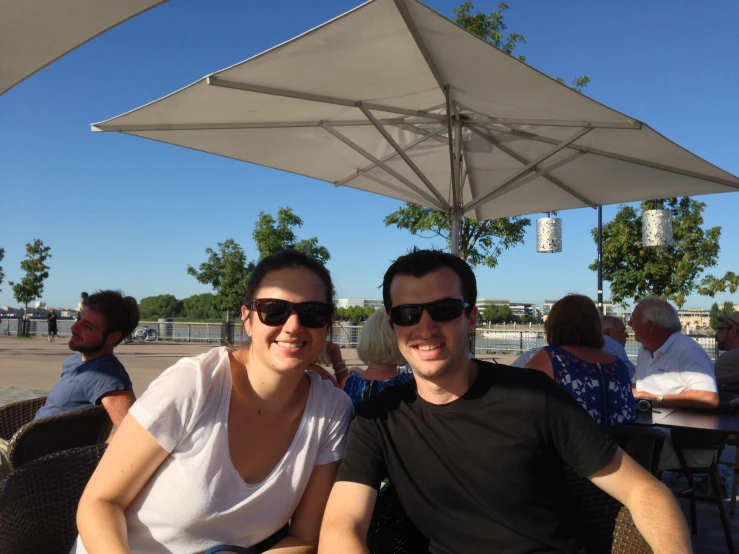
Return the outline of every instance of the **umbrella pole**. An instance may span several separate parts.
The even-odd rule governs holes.
[[[451,214],[451,253],[456,256],[460,255],[459,254],[459,240],[460,232],[461,214],[460,210],[458,206],[453,206]]]
[[[604,314],[603,301],[603,287],[602,264],[602,250],[603,246],[602,237],[603,232],[602,229],[602,206],[598,206],[597,210],[598,212],[598,234],[597,238],[598,258],[598,275],[597,277],[598,281],[597,285],[598,295],[598,307],[601,313]]]

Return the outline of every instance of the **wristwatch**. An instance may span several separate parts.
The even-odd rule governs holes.
[[[660,395],[656,397],[656,402],[657,406],[662,406],[664,398],[664,396],[662,395]]]

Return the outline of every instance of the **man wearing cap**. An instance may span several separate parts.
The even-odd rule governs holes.
[[[568,518],[565,464],[628,507],[638,528],[655,554],[691,553],[690,539],[681,510],[669,490],[619,449],[585,410],[562,388],[544,373],[467,358],[468,334],[475,330],[477,282],[467,262],[444,252],[417,250],[395,260],[383,278],[383,299],[400,350],[410,365],[415,379],[356,404],[356,416],[350,428],[345,454],[325,511],[319,541],[319,554],[368,554],[367,537],[381,482],[387,477],[411,523],[427,538],[425,545],[406,546],[408,552],[483,554],[498,552],[509,554],[573,554],[583,552]]]
[[[719,325],[715,336],[719,350],[726,351],[718,357],[714,364],[716,378],[719,391],[724,392],[739,393],[739,311],[735,311],[729,316],[719,318]]]

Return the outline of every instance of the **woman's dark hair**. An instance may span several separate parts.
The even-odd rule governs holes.
[[[437,250],[422,250],[415,248],[407,254],[396,259],[385,273],[383,280],[383,303],[387,312],[392,308],[392,301],[390,295],[390,287],[395,275],[409,275],[419,278],[439,269],[446,268],[453,270],[460,279],[463,299],[469,306],[466,311],[468,317],[476,303],[477,289],[475,276],[470,266],[465,261],[454,255]]]
[[[86,297],[83,301],[83,306],[104,316],[105,326],[104,332],[106,336],[113,332],[119,331],[122,335],[116,345],[132,333],[139,321],[140,314],[138,305],[134,297],[128,296],[124,297],[120,291],[108,290],[102,290]]]
[[[248,306],[255,299],[257,291],[266,275],[271,272],[287,268],[306,268],[318,276],[325,286],[326,292],[325,302],[333,307],[333,286],[330,273],[322,263],[311,257],[301,252],[293,250],[284,250],[268,256],[261,260],[252,273],[247,285],[247,288],[241,305]]]
[[[606,342],[603,336],[603,321],[600,313],[592,300],[586,296],[575,294],[570,294],[556,302],[552,307],[544,326],[548,344],[552,346],[584,346],[602,349]]]

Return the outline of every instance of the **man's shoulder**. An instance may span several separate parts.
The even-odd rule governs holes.
[[[717,363],[733,364],[739,366],[739,348],[729,350],[722,353],[717,359]]]

